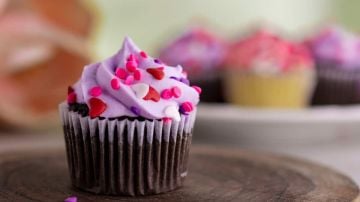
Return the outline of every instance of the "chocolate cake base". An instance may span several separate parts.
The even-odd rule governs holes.
[[[344,70],[329,66],[330,67],[324,67],[322,66],[317,68],[318,71],[317,76],[318,80],[314,95],[312,101],[312,105],[347,105],[360,103],[360,72],[356,71]]]
[[[140,145],[136,135],[132,145],[127,140],[126,130],[123,134],[113,133],[113,141],[109,141],[110,134],[105,134],[104,140],[100,139],[99,134],[93,137],[88,134],[79,134],[82,130],[68,125],[64,126],[68,164],[71,177],[72,184],[76,187],[83,190],[92,192],[113,195],[145,195],[161,193],[176,189],[182,185],[187,172],[187,165],[189,149],[191,142],[191,137],[188,133],[182,136],[178,135],[176,139],[168,142],[156,140],[152,143],[147,142],[145,137]]]

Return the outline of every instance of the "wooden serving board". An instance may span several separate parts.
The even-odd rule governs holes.
[[[239,150],[226,150],[207,147],[193,146],[190,159],[189,175],[184,187],[175,191],[158,195],[134,198],[128,197],[106,196],[95,195],[73,189],[70,185],[64,150],[50,149],[28,152],[0,154],[0,201],[42,201],[46,202],[53,201],[61,201],[70,196],[77,196],[79,202],[86,201],[185,201],[273,201],[354,201],[359,193],[358,187],[348,178],[330,169],[307,162],[299,160],[259,153],[255,153]]]

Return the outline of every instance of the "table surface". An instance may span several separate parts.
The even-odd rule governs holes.
[[[251,149],[267,151],[303,158],[332,168],[348,176],[360,186],[360,147],[358,142],[352,142],[350,141],[342,144],[338,144],[324,145],[315,147],[311,146],[307,147],[293,147],[285,148],[287,147],[277,148],[264,148],[260,146],[256,147],[257,146],[246,148]],[[48,132],[33,132],[33,134],[18,133],[16,134],[2,132],[0,135],[0,154],[6,152],[11,152],[26,151],[38,148],[60,149],[64,148],[64,143],[62,134],[60,130],[55,131],[57,132],[52,131]]]
[[[23,135],[19,136],[1,136],[0,141],[0,199],[20,201],[27,199],[40,201],[61,200],[71,195],[76,195],[80,201],[132,201],[190,201],[195,199],[199,201],[270,201],[322,201],[326,200],[341,201],[358,201],[359,188],[349,178],[333,170],[323,166],[304,161],[283,156],[279,156],[268,153],[250,151],[211,146],[197,145],[192,146],[190,161],[190,176],[183,188],[169,193],[147,197],[134,198],[97,196],[71,189],[66,164],[62,136],[49,134],[42,136]]]

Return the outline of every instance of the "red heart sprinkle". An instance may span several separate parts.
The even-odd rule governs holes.
[[[68,95],[73,92],[74,92],[74,89],[70,86],[68,86]]]
[[[165,68],[162,67],[158,67],[160,68],[150,68],[146,69],[147,72],[152,75],[155,79],[159,80],[163,79],[164,75],[163,69]]]
[[[70,92],[67,97],[67,101],[69,105],[70,104],[76,103],[77,98],[75,92]]]
[[[146,100],[151,100],[155,102],[158,102],[160,99],[160,95],[153,87],[149,86],[149,90],[147,94],[143,99]]]
[[[106,103],[105,103],[101,100],[98,98],[92,98],[89,100],[90,110],[89,114],[91,118],[94,118],[99,116],[105,111],[107,107]]]

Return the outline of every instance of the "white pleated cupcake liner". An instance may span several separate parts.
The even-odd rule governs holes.
[[[59,107],[63,123],[67,155],[68,162],[71,180],[73,185],[79,189],[99,194],[120,195],[146,195],[162,193],[173,190],[181,186],[187,174],[187,166],[188,158],[196,112],[192,113],[188,116],[182,115],[180,122],[165,122],[161,120],[114,119],[114,120],[97,118],[92,119],[88,116],[83,117],[76,112],[69,111],[67,103],[63,103]]]

